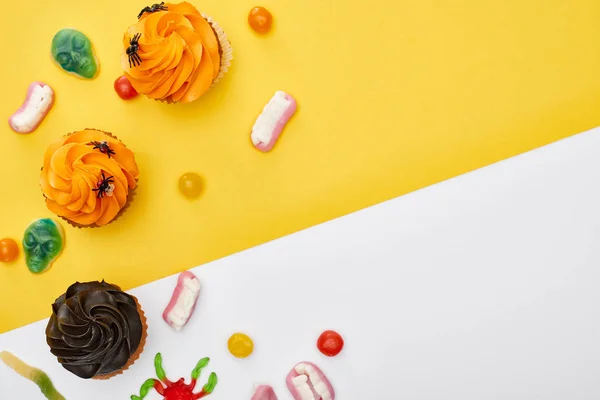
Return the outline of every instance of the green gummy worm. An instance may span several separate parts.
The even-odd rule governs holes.
[[[30,366],[9,352],[3,351],[0,354],[0,359],[8,366],[20,375],[33,382],[38,386],[45,397],[49,400],[66,400],[54,387],[49,377],[42,371],[36,368]]]

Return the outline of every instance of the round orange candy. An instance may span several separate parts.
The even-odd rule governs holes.
[[[273,18],[270,12],[263,7],[259,6],[252,8],[248,16],[248,22],[252,29],[259,33],[263,34],[268,32],[271,29]]]
[[[202,193],[203,189],[203,180],[201,176],[193,172],[189,172],[182,175],[179,180],[179,189],[182,194],[186,197],[190,199],[194,199],[198,197]]]
[[[253,352],[254,346],[253,342],[251,338],[245,334],[241,333],[235,333],[229,338],[228,343],[228,348],[231,354],[238,358],[245,358],[249,356]]]
[[[0,240],[0,262],[12,262],[18,257],[19,249],[17,244],[14,240],[9,238],[4,239]]]

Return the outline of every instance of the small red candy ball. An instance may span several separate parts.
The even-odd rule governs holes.
[[[329,357],[333,357],[339,354],[342,350],[344,346],[344,341],[340,334],[334,331],[328,330],[323,332],[320,336],[317,341],[317,347],[321,353]]]
[[[135,98],[139,94],[133,87],[129,81],[126,76],[120,76],[114,83],[114,89],[121,99],[125,100],[129,100]]]

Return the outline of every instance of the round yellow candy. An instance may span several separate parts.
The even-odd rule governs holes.
[[[193,199],[198,197],[202,193],[203,187],[203,180],[201,176],[193,172],[189,172],[182,175],[179,180],[179,189],[182,194],[189,199]]]
[[[232,355],[239,358],[245,358],[249,356],[253,351],[253,347],[254,347],[252,339],[248,336],[242,333],[235,333],[229,338],[228,343],[228,348]]]

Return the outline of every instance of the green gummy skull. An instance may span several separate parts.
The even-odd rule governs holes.
[[[52,44],[51,53],[54,60],[61,68],[67,72],[78,76],[85,79],[92,79],[97,75],[99,68],[99,64],[94,52],[91,41],[82,33],[73,29],[62,29],[53,37]]]
[[[60,254],[64,247],[64,232],[61,226],[52,219],[47,218],[45,219],[39,219],[31,223],[25,231],[23,241],[23,247],[26,259],[26,263],[30,272],[38,274],[46,271]]]

